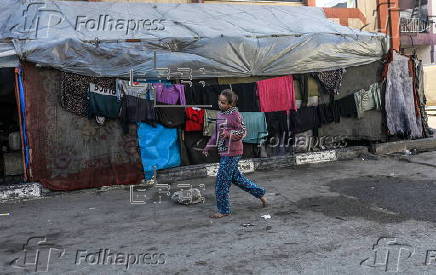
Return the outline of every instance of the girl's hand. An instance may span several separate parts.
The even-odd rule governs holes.
[[[220,137],[223,138],[229,138],[230,135],[228,131],[224,131],[220,133]]]

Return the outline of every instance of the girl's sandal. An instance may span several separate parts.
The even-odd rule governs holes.
[[[218,219],[216,218],[221,218],[227,216],[231,215],[230,214],[226,214],[216,213],[215,214],[208,216],[211,218]]]

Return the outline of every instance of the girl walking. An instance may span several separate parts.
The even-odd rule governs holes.
[[[238,169],[238,163],[243,153],[243,145],[242,140],[246,134],[246,129],[241,116],[236,106],[237,100],[237,96],[231,89],[226,89],[221,92],[218,99],[218,104],[221,111],[217,116],[216,128],[206,146],[203,150],[203,154],[207,157],[209,148],[216,147],[220,156],[220,164],[216,179],[216,197],[218,213],[210,216],[212,218],[219,218],[230,215],[230,208],[229,193],[231,184],[234,184],[243,190],[260,199],[264,207],[266,206],[266,200],[264,197],[265,189],[257,185],[252,181],[245,177]]]

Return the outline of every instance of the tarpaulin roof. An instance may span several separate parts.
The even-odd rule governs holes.
[[[304,7],[213,4],[169,4],[53,1],[1,0],[7,3],[0,12],[2,19],[9,19],[0,23],[0,39],[11,42],[20,59],[80,74],[100,76],[128,76],[130,69],[137,74],[151,77],[183,75],[183,79],[191,74],[193,78],[219,77],[266,76],[322,71],[367,64],[380,59],[386,51],[386,38],[383,34],[361,31],[339,25],[329,20],[320,8]]]

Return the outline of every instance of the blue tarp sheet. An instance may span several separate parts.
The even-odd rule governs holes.
[[[140,155],[146,179],[151,179],[153,175],[153,166],[156,166],[156,170],[174,167],[181,165],[180,147],[179,145],[177,129],[170,129],[158,124],[155,128],[146,123],[138,123],[138,127],[137,131],[138,135],[138,141],[140,149]]]

